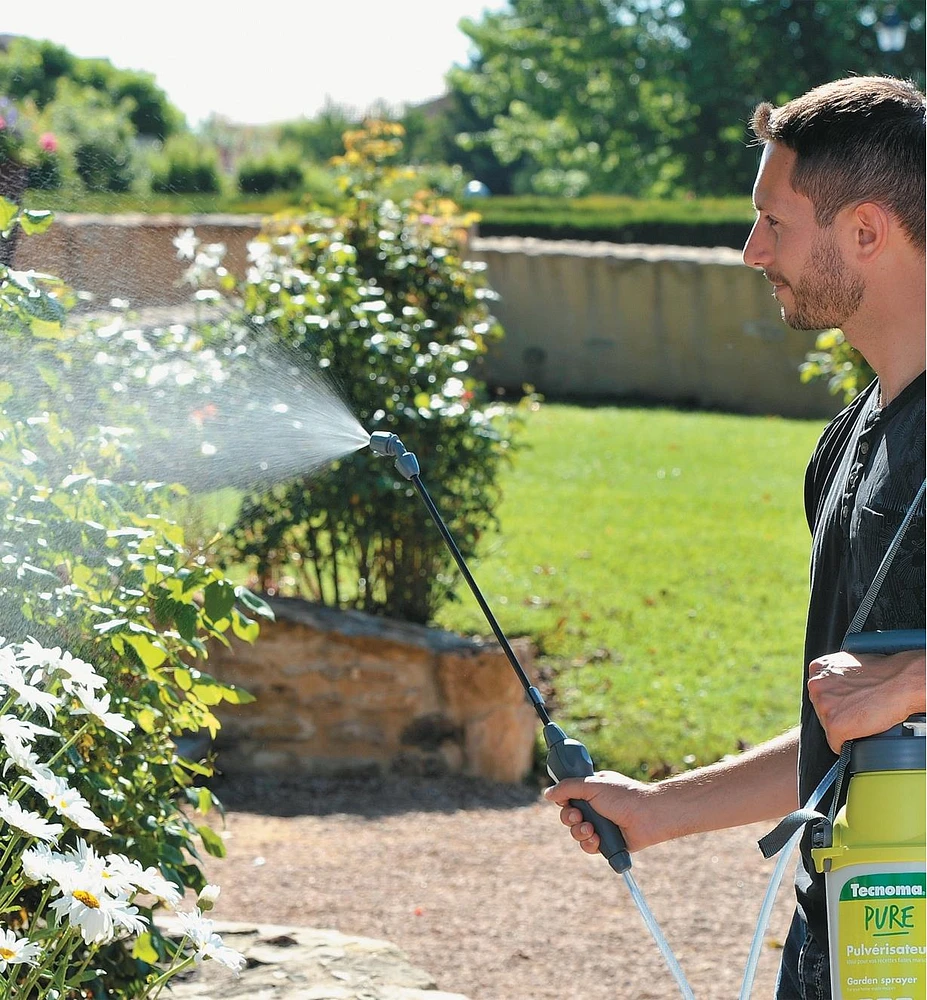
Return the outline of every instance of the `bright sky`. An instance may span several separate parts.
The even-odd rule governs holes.
[[[34,3],[4,3],[0,32],[53,40],[79,57],[106,57],[118,68],[148,71],[194,127],[213,111],[240,123],[253,124],[313,116],[328,100],[363,111],[380,98],[393,105],[427,100],[444,92],[443,77],[454,63],[467,64],[469,41],[456,27],[463,16],[479,19],[484,9],[497,10],[507,6],[505,0],[265,0],[252,4],[237,0],[225,4],[202,0],[163,0],[137,5],[130,0],[40,0]]]

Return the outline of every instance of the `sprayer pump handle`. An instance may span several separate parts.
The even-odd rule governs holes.
[[[567,737],[563,730],[553,722],[544,726],[544,736],[548,747],[547,770],[553,780],[558,781],[564,778],[591,776],[596,769],[587,748],[579,741]],[[621,873],[630,869],[632,865],[626,842],[620,829],[615,823],[599,814],[588,801],[571,799],[570,804],[581,812],[584,820],[591,823],[600,840],[599,851],[617,873]]]

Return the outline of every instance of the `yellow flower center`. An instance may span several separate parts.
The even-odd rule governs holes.
[[[4,947],[0,946],[0,959],[8,960],[15,957],[15,952]]]
[[[97,909],[100,905],[99,900],[89,892],[82,890],[75,890],[72,894],[74,898],[89,908]]]

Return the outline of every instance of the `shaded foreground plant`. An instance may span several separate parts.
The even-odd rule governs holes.
[[[179,943],[170,943],[152,932],[151,913],[160,904],[176,910],[183,898],[184,881],[165,877],[160,866],[140,864],[133,853],[104,852],[112,832],[81,791],[94,795],[91,774],[81,763],[88,744],[117,760],[120,756],[119,741],[127,742],[136,725],[125,715],[110,710],[112,695],[105,680],[90,664],[58,648],[46,649],[31,639],[15,646],[0,645],[0,755],[5,787],[0,794],[0,871],[0,910],[8,922],[0,931],[0,988],[5,998],[79,997],[108,971],[95,965],[107,945],[132,941],[137,955],[151,954],[147,973],[139,975],[130,995],[136,1000],[157,996],[166,982],[193,963],[210,957],[238,972],[245,960],[212,933],[199,908],[178,915],[185,932]],[[69,846],[56,849],[60,840]]]
[[[820,379],[827,379],[828,389],[832,395],[842,395],[845,404],[849,404],[875,377],[875,373],[864,357],[847,342],[842,331],[837,328],[820,332],[816,339],[815,350],[806,354],[806,359],[799,367],[801,381],[805,383]]]
[[[182,734],[220,729],[213,708],[222,701],[251,702],[248,693],[220,683],[199,668],[213,642],[227,642],[226,632],[253,642],[260,629],[251,614],[271,616],[265,604],[210,565],[205,552],[189,550],[181,527],[168,516],[181,488],[144,478],[144,413],[132,409],[124,381],[131,372],[145,372],[155,346],[141,334],[114,337],[112,330],[66,326],[73,293],[55,277],[0,268],[0,577],[0,632],[8,642],[0,676],[0,793],[7,825],[0,827],[1,957],[7,995],[22,1000],[44,995],[143,998],[170,966],[175,950],[149,920],[161,902],[144,887],[157,884],[168,903],[206,887],[199,851],[223,856],[223,842],[204,817],[222,806],[201,782],[214,772],[212,756],[189,760],[179,749]],[[108,902],[120,864],[135,878],[139,870],[161,881],[138,882],[117,907]],[[177,362],[198,366],[197,342],[181,338],[173,347]],[[0,198],[5,231],[22,220],[36,226],[50,221],[27,217]],[[31,966],[29,940],[36,935],[45,958]],[[74,882],[72,869],[103,880],[103,897],[98,882]],[[95,932],[76,934],[63,917]],[[210,937],[199,924],[196,931],[207,945]],[[40,844],[57,844],[55,858]]]

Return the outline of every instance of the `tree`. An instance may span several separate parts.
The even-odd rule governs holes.
[[[893,62],[879,51],[872,28],[863,23],[869,6],[860,0],[688,0],[684,3],[666,4],[669,22],[683,41],[676,60],[675,86],[684,93],[691,113],[679,141],[686,187],[698,194],[742,193],[751,189],[758,156],[750,146],[747,123],[755,106],[762,100],[780,104],[815,86],[849,74],[895,73],[914,76],[923,85],[924,17],[917,18],[917,4],[911,0],[898,5],[905,20],[913,23],[907,49]]]
[[[343,134],[357,125],[357,118],[346,109],[329,101],[313,119],[304,119],[283,124],[280,129],[280,142],[285,145],[289,144],[298,148],[306,158],[318,163],[327,163],[331,158],[344,153]]]
[[[664,0],[510,0],[510,8],[461,25],[477,52],[468,68],[453,68],[447,76],[453,99],[448,115],[469,117],[458,138],[467,157],[481,150],[509,169],[508,184],[512,189],[567,194],[594,192],[660,195],[685,191],[697,194],[741,194],[750,188],[757,163],[746,125],[754,106],[764,99],[782,103],[813,86],[848,74],[893,73],[924,83],[924,15],[918,0],[898,0],[898,13],[909,26],[907,45],[900,53],[880,52],[872,24],[885,12],[883,0]]]
[[[114,107],[128,100],[128,116],[137,135],[163,140],[183,128],[184,118],[181,112],[169,102],[165,93],[158,87],[152,74],[138,71],[118,69],[107,59],[80,59],[63,47],[46,40],[18,37],[13,39],[6,52],[0,52],[0,92],[17,101],[33,100],[40,110],[57,100],[59,81],[67,80],[92,89],[105,96]]]
[[[465,150],[487,146],[502,164],[520,164],[512,185],[517,190],[573,194],[608,190],[631,194],[657,193],[679,173],[671,145],[685,116],[685,106],[675,100],[664,80],[675,43],[671,35],[643,26],[633,4],[615,4],[607,0],[576,0],[568,5],[552,0],[512,0],[511,11],[487,14],[481,22],[466,20],[460,25],[479,53],[469,69],[453,68],[447,76],[452,90],[463,97],[487,127],[458,137]]]

